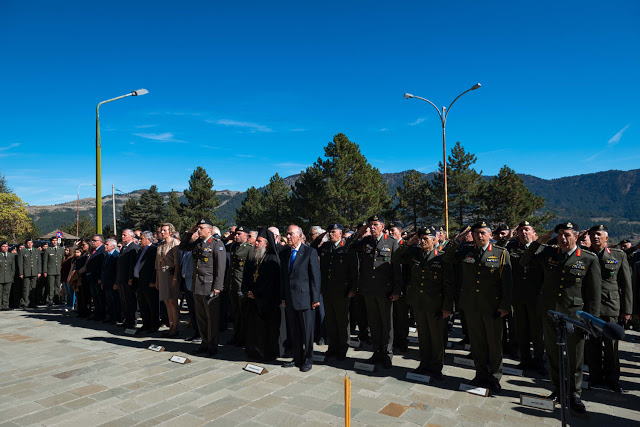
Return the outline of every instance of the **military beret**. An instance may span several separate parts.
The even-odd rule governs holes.
[[[329,232],[333,230],[343,230],[343,225],[339,224],[335,223],[337,224],[330,224],[327,228],[327,232]]]
[[[476,230],[476,229],[483,228],[491,229],[491,228],[486,221],[481,221],[477,223],[476,223],[471,226],[471,230],[472,232]]]
[[[396,221],[390,221],[386,226],[387,229],[396,228],[402,229],[402,225],[400,222]]]
[[[498,226],[495,230],[496,233],[503,231],[507,231],[510,230],[509,226],[503,223],[502,223],[498,225]]]
[[[596,225],[592,227],[587,231],[589,232],[604,231],[608,231],[608,227],[604,225],[600,224],[601,225]]]
[[[532,226],[530,222],[525,220],[526,221],[523,221],[519,223],[517,228],[526,227],[524,226],[529,226],[533,227]]]
[[[375,221],[383,223],[385,222],[383,216],[381,215],[374,215],[368,218],[368,222],[373,222]]]
[[[557,225],[554,229],[554,233],[555,231],[557,234],[560,229],[568,230],[572,230],[579,231],[579,227],[574,223],[570,222],[565,222],[567,223],[561,223]]]
[[[213,226],[212,220],[203,218],[199,220],[198,224],[202,225],[206,225]]]
[[[236,233],[241,232],[247,233],[248,234],[251,230],[243,226],[238,226],[235,231]]]
[[[418,236],[426,236],[424,235],[435,237],[435,230],[431,227],[420,227],[417,232]]]
[[[626,243],[630,243],[632,242],[628,239],[624,239],[620,241],[619,245],[628,244]]]

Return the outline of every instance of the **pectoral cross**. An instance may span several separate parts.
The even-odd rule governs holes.
[[[257,268],[253,275],[254,284],[255,283],[256,283],[259,276],[259,272]]]

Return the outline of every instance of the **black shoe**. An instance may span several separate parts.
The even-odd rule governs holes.
[[[339,353],[336,358],[338,362],[339,361],[343,361],[346,360],[346,352],[341,352],[343,353]]]
[[[435,379],[435,380],[442,381],[444,377],[443,376],[442,372],[432,372],[431,375],[431,377]]]
[[[190,342],[196,340],[194,339],[200,338],[200,335],[193,335],[193,336],[185,338],[185,341],[189,341]]]
[[[495,379],[490,381],[488,385],[491,392],[496,393],[500,393],[502,390],[502,388],[498,380]]]
[[[311,370],[312,369],[312,365],[310,364],[305,364],[301,366],[300,369],[301,372],[307,372]]]
[[[483,389],[486,385],[486,381],[485,381],[480,378],[476,376],[471,381],[470,380],[468,384],[475,387],[483,387]]]
[[[379,360],[376,354],[374,353],[369,359],[365,360],[364,364],[365,363],[375,365]]]
[[[391,369],[392,367],[392,360],[390,357],[386,357],[384,360],[383,365],[384,369]]]
[[[522,362],[518,364],[516,368],[524,371],[532,367],[533,365],[532,361],[531,360],[528,360],[524,361],[520,361]]]
[[[582,414],[586,413],[586,409],[584,404],[580,399],[576,397],[572,397],[570,401],[570,405],[573,410],[577,413]]]
[[[290,361],[282,364],[282,367],[285,368],[289,368],[296,367],[296,363],[294,361]]]
[[[617,393],[624,393],[624,389],[620,386],[619,382],[615,381],[610,381],[606,382],[606,384],[609,389]]]

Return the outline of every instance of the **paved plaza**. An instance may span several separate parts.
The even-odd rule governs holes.
[[[480,425],[491,426],[560,425],[558,408],[552,413],[519,405],[521,393],[544,396],[551,392],[548,378],[531,378],[505,375],[502,380],[503,392],[497,396],[483,397],[457,391],[460,384],[474,377],[471,369],[453,364],[453,357],[468,354],[459,344],[459,328],[455,329],[447,355],[443,381],[427,385],[405,380],[406,373],[417,366],[417,345],[413,344],[408,353],[394,356],[392,370],[380,369],[372,373],[353,371],[354,362],[371,357],[371,351],[350,349],[346,361],[315,364],[309,373],[283,368],[278,364],[256,364],[266,367],[269,373],[258,375],[242,370],[247,361],[242,348],[222,346],[216,359],[190,355],[197,345],[180,339],[163,339],[160,332],[150,336],[127,336],[121,328],[79,318],[56,308],[0,312],[0,426],[58,425],[63,426],[201,426],[287,426],[344,425],[344,374],[352,380],[351,426],[396,426],[432,425],[451,426]],[[623,395],[600,389],[585,390],[582,396],[588,411],[586,415],[573,415],[574,425],[604,426],[640,425],[640,334],[631,331],[620,345]],[[183,365],[168,361],[172,355],[187,356],[192,362]],[[167,351],[157,352],[146,349],[151,344],[164,346]],[[515,367],[518,362],[505,359],[505,366]],[[227,332],[220,337],[223,344],[229,338]],[[315,352],[322,353],[327,347],[319,346]]]

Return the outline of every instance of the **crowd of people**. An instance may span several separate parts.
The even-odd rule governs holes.
[[[407,233],[399,222],[390,222],[375,214],[351,232],[339,224],[312,227],[306,236],[298,225],[290,225],[282,236],[276,226],[253,231],[238,225],[223,234],[208,218],[201,219],[180,236],[171,223],[162,224],[155,232],[125,229],[118,238],[98,235],[62,248],[55,237],[44,247],[34,248],[32,239],[11,251],[5,241],[0,248],[0,305],[3,310],[59,304],[79,317],[135,329],[137,334],[154,334],[165,324],[164,338],[181,336],[198,344],[193,353],[213,357],[218,353],[220,332],[231,322],[234,329],[227,344],[243,347],[250,358],[272,362],[288,353],[293,357],[282,366],[307,372],[312,369],[314,344],[328,344],[325,360],[345,361],[350,344],[371,345],[374,353],[366,362],[391,369],[394,352],[407,352],[410,324],[415,324],[418,333],[419,363],[414,372],[442,381],[446,344],[456,318],[461,322],[464,344],[469,344],[476,374],[469,384],[500,394],[504,353],[518,360],[525,374],[549,375],[554,388],[550,397],[557,400],[560,382],[556,323],[546,314],[549,309],[575,318],[580,309],[604,320],[628,326],[638,310],[638,286],[640,282],[640,246],[627,241],[611,246],[606,225],[597,225],[581,232],[573,222],[559,223],[554,230],[539,237],[531,223],[524,221],[512,229],[502,223],[496,228],[482,221],[462,230],[450,240],[442,227],[422,227]],[[590,367],[590,384],[621,392],[618,341],[575,333],[569,337],[571,408],[578,412],[586,412],[581,399],[584,363]],[[181,331],[180,314],[185,305],[190,316]]]

